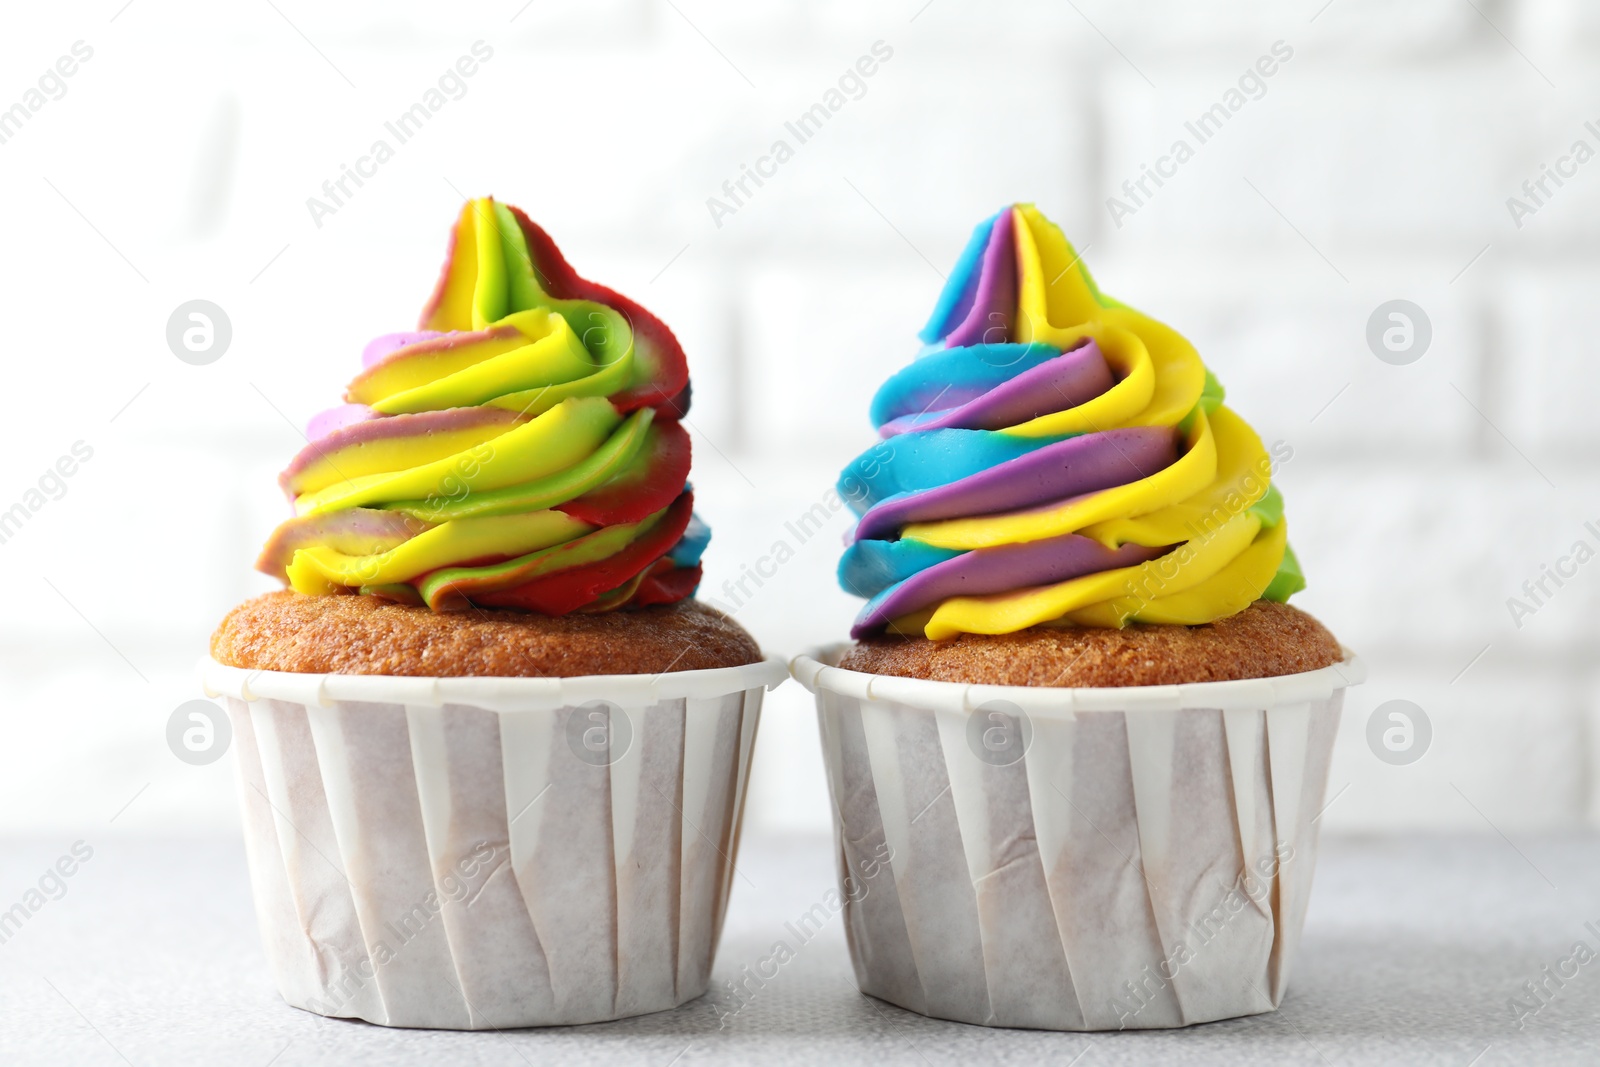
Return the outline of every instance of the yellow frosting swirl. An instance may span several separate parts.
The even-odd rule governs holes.
[[[840,485],[864,519],[840,569],[845,588],[874,597],[858,624],[941,639],[964,633],[1000,634],[1041,625],[1120,627],[1132,622],[1195,625],[1235,614],[1266,594],[1281,600],[1303,585],[1288,545],[1280,498],[1271,487],[1272,460],[1255,431],[1221,402],[1222,392],[1191,344],[1173,329],[1101,293],[1065,235],[1031,205],[1017,205],[980,228],[924,338],[933,343],[920,360],[887,384],[873,407],[887,440],[846,469]],[[959,461],[991,453],[1011,463],[1025,463],[1030,450],[1082,437],[1077,449],[1116,447],[1117,430],[1169,427],[1176,436],[1175,460],[1127,481],[998,511],[934,505],[934,498],[979,500],[1005,478],[1001,463],[967,476],[927,474],[896,450],[945,448]],[[992,367],[1027,356],[1032,369],[1093,345],[1104,359],[1110,385],[1076,404],[1042,396],[1029,417],[1000,426],[960,421],[961,413],[917,411],[916,400],[940,383],[917,367]],[[1141,545],[1142,562],[1079,573],[1065,580],[942,597],[912,612],[895,611],[952,584],[981,589],[999,574],[1059,572],[1061,556],[1097,550],[1083,539],[1109,550]],[[974,345],[954,320],[984,313],[988,297],[1006,336]],[[977,277],[1009,268],[1014,254],[1014,310],[1006,292]],[[979,369],[1001,383],[989,397],[1009,388],[1012,413],[1028,383]],[[887,540],[881,534],[889,511],[898,517]],[[965,353],[945,337],[967,337]]]
[[[368,347],[364,369],[347,387],[344,406],[315,419],[308,446],[281,477],[297,513],[272,536],[257,566],[305,594],[363,592],[444,610],[475,604],[556,613],[670,602],[690,595],[700,576],[699,556],[709,535],[691,514],[688,437],[677,423],[687,405],[687,372],[681,349],[663,324],[637,304],[576,275],[544,232],[515,210],[488,197],[467,203],[454,227],[445,269],[417,333],[386,335]]]

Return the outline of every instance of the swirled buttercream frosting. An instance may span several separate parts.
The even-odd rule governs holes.
[[[686,413],[690,389],[683,352],[667,326],[633,301],[577,275],[545,231],[516,209],[487,198],[468,202],[454,226],[444,267],[416,331],[382,335],[368,344],[342,404],[311,419],[306,445],[279,478],[295,513],[272,533],[256,566],[305,594],[362,593],[445,611],[475,606],[519,609],[552,615],[664,604],[693,595],[710,531],[693,514],[689,438],[678,420]]]
[[[1273,460],[1252,428],[1223,404],[1224,392],[1189,342],[1171,328],[1102,293],[1064,234],[1031,205],[1014,205],[977,226],[920,336],[922,351],[877,390],[869,414],[882,439],[845,468],[837,489],[859,518],[838,569],[844,590],[868,599],[851,632],[858,638],[885,631],[942,640],[961,633],[1002,634],[1039,626],[1122,627],[1132,622],[1196,626],[1238,613],[1260,598],[1282,601],[1305,585],[1288,542],[1281,498],[1271,483]]]

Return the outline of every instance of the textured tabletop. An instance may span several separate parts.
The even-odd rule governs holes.
[[[814,838],[759,838],[746,841],[710,995],[675,1011],[599,1026],[476,1034],[389,1030],[357,1022],[327,1020],[283,1005],[270,983],[256,933],[241,843],[232,839],[104,841],[0,948],[0,1063],[93,1065],[528,1064],[856,1063],[921,1065],[991,1063],[1425,1064],[1593,1063],[1600,1043],[1600,959],[1574,963],[1577,941],[1600,953],[1600,840],[1593,836],[1325,840],[1305,936],[1287,999],[1279,1013],[1177,1031],[1084,1035],[992,1030],[922,1018],[856,992],[837,916],[740,1009],[715,991],[742,969],[766,958],[788,922],[821,900],[832,879],[831,842]],[[20,899],[73,843],[30,839],[0,846],[0,908]],[[1538,999],[1523,988],[1528,980],[1545,983]]]

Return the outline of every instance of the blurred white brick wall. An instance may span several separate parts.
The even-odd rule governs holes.
[[[1264,437],[1294,446],[1280,479],[1310,589],[1298,599],[1368,660],[1373,680],[1351,696],[1333,770],[1331,828],[1495,827],[1507,833],[1600,820],[1600,562],[1586,567],[1519,629],[1505,603],[1600,520],[1600,361],[1596,357],[1600,162],[1584,166],[1518,229],[1504,202],[1600,120],[1593,102],[1600,16],[1578,0],[1249,3],[1202,10],[1186,4],[898,2],[744,5],[718,0],[610,0],[602,4],[210,5],[114,1],[16,14],[0,43],[2,108],[79,39],[95,54],[0,151],[7,234],[0,269],[10,310],[0,508],[11,505],[78,439],[95,455],[0,553],[10,610],[1,617],[0,829],[103,825],[134,796],[111,830],[231,825],[229,766],[184,767],[164,749],[165,718],[194,691],[190,667],[222,612],[268,583],[247,568],[282,508],[271,476],[300,442],[295,426],[336,397],[367,337],[411,324],[431,284],[460,194],[492,193],[529,209],[584,272],[638,298],[678,331],[695,371],[696,486],[717,536],[707,562],[709,596],[785,539],[797,554],[739,613],[770,649],[789,652],[842,636],[856,605],[832,584],[844,516],[802,545],[783,527],[821,498],[841,465],[871,440],[864,407],[878,380],[902,361],[971,225],[1010,199],[1036,200],[1075,240],[1106,288],[1188,333]],[[792,685],[771,696],[751,817],[760,825],[822,827],[827,813],[808,698]],[[319,229],[304,206],[480,38],[496,51],[454,100]],[[1280,40],[1294,55],[1139,211],[1115,226],[1105,203]],[[894,50],[851,101],[719,227],[705,206],[879,40]],[[171,309],[196,296],[221,303],[234,323],[232,350],[207,368],[179,364],[162,340]],[[1366,717],[1391,698],[1416,701],[1433,720],[1433,748],[1414,766],[1387,766],[1366,748]],[[1407,367],[1378,362],[1364,342],[1370,312],[1393,297],[1418,302],[1433,322],[1432,348]]]

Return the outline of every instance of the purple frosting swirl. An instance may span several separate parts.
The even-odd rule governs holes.
[[[855,540],[896,538],[901,527],[910,523],[989,514],[1061,501],[1123,484],[1155,474],[1177,460],[1177,433],[1171,426],[1121,428],[1072,438],[1052,444],[946,485],[882,501],[867,510],[856,527]]]
[[[955,596],[981,596],[1060,582],[1105,570],[1131,566],[1157,558],[1169,549],[1125,544],[1113,550],[1094,540],[1075,533],[1033,542],[974,550],[923,569],[892,588],[884,597],[869,604],[852,627],[852,636],[858,639],[894,619]]]
[[[902,433],[949,428],[997,430],[1026,422],[1044,415],[1080,405],[1112,388],[1115,380],[1097,345],[1090,340],[1078,347],[1022,373],[958,406],[929,417],[913,415],[902,416],[885,423],[878,431],[886,439]]]

